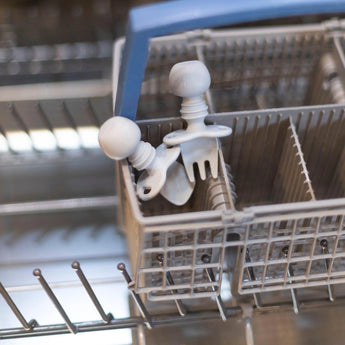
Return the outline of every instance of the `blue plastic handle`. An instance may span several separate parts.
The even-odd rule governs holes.
[[[148,51],[149,38],[194,29],[207,28],[273,18],[301,15],[345,12],[345,0],[243,0],[239,1],[233,0],[185,0],[183,1],[172,1],[134,8],[130,11],[124,51],[121,66],[115,104],[115,114],[135,120],[141,85],[144,75]]]

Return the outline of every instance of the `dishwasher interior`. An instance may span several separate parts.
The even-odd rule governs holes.
[[[140,95],[137,117],[143,140],[157,147],[166,133],[185,127],[179,115],[180,101],[169,93],[168,77],[171,67],[178,61],[201,60],[211,72],[212,85],[205,97],[210,111],[207,122],[231,126],[233,134],[221,140],[217,191],[213,192],[212,179],[197,182],[198,187],[185,206],[173,206],[161,197],[145,202],[138,200],[134,188],[139,174],[127,161],[111,162],[100,149],[97,140],[99,126],[113,115],[113,101],[123,53],[124,39],[113,40],[124,33],[124,21],[128,7],[139,3],[124,4],[106,0],[101,1],[45,2],[19,1],[12,5],[4,4],[1,32],[0,63],[0,137],[1,171],[0,290],[1,296],[0,341],[6,344],[74,343],[125,344],[339,344],[344,335],[342,321],[345,292],[345,172],[344,60],[345,42],[344,21],[322,16],[299,18],[282,26],[273,21],[267,23],[273,27],[200,30],[152,39]]]

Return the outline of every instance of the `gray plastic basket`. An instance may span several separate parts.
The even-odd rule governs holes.
[[[232,136],[222,139],[219,164],[220,178],[216,180],[198,181],[192,199],[182,207],[173,206],[160,197],[142,203],[135,195],[135,184],[138,174],[126,161],[117,162],[117,183],[120,200],[119,215],[122,227],[127,234],[136,292],[146,294],[150,300],[166,300],[215,296],[219,294],[225,253],[230,248],[236,248],[238,254],[232,281],[238,281],[238,293],[243,294],[341,283],[345,283],[345,119],[343,106],[334,104],[342,102],[344,91],[341,80],[345,70],[343,65],[342,34],[328,30],[327,24],[263,29],[212,31],[206,30],[152,39],[137,115],[144,140],[156,147],[161,143],[164,135],[185,125],[179,117],[180,100],[168,92],[168,74],[173,64],[180,61],[198,59],[206,64],[211,73],[212,85],[206,97],[211,115],[206,119],[210,122],[230,126],[233,130]],[[116,92],[119,67],[124,40],[119,40],[115,46],[114,71],[114,88]],[[156,255],[164,255],[164,264],[160,265]],[[210,280],[207,272],[211,268],[216,279]],[[206,263],[202,259],[205,253],[212,259]],[[167,274],[173,277],[174,285],[169,285]]]

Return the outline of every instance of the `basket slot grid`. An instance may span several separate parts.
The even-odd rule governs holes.
[[[308,88],[309,80],[312,70],[315,66],[322,51],[332,49],[332,40],[321,36],[306,35],[301,37],[298,36],[294,38],[279,37],[251,40],[243,39],[244,43],[238,41],[225,44],[223,56],[220,58],[218,41],[218,54],[211,54],[215,49],[216,44],[210,47],[204,47],[207,64],[212,72],[213,88],[211,90],[216,100],[221,99],[221,101],[215,102],[217,112],[289,106],[303,104],[305,92]],[[223,62],[227,56],[229,60],[227,64]],[[228,48],[231,43],[234,49]],[[260,68],[256,67],[260,64]]]
[[[236,187],[237,201],[236,208],[239,209],[246,206],[256,204],[291,202],[313,200],[314,196],[313,190],[296,132],[292,120],[280,114],[273,115],[268,114],[264,116],[246,116],[233,120],[234,125],[232,136],[223,140],[225,162],[231,166],[233,181]],[[230,125],[227,119],[217,118],[216,123]],[[281,141],[282,135],[286,140]]]
[[[206,274],[206,269],[211,269],[220,272],[223,253],[222,247],[224,238],[223,232],[219,229],[200,229],[192,231],[179,231],[159,232],[149,233],[145,234],[145,245],[141,252],[140,261],[140,267],[137,271],[139,276],[139,285],[135,287],[138,292],[150,292],[149,297],[153,294],[164,293],[170,290],[169,295],[179,295],[185,293],[179,288],[173,288],[176,286],[183,286],[187,283],[191,294],[201,289],[200,284],[211,293],[211,289],[205,284],[209,281]],[[171,283],[168,284],[167,278],[168,275],[173,279],[174,285],[171,289]],[[203,261],[203,255],[207,255],[210,259],[209,263]],[[211,284],[211,286],[219,284],[220,278]],[[218,236],[220,240],[214,241]],[[215,294],[218,289],[213,289]]]
[[[292,221],[292,230],[290,229],[290,236],[286,236],[282,238],[274,238],[273,236],[275,231],[281,232],[279,225],[285,223],[284,220],[275,223],[271,222],[271,233],[267,239],[261,237],[258,242],[248,240],[244,242],[244,247],[243,251],[250,255],[250,260],[244,260],[242,270],[242,280],[240,283],[240,291],[247,293],[252,288],[253,293],[260,289],[265,292],[265,286],[269,286],[271,290],[276,289],[297,287],[297,282],[303,281],[304,286],[315,286],[317,280],[320,285],[331,284],[336,279],[345,275],[341,271],[344,267],[344,263],[345,253],[343,249],[344,225],[344,215],[331,215],[331,216],[301,219]],[[315,224],[314,233],[296,235],[299,225],[311,224]],[[253,231],[253,229],[249,224],[246,228],[247,233],[246,238],[250,238],[248,232]],[[254,274],[255,280],[247,273],[250,268]],[[260,223],[254,227],[255,230],[260,229]],[[263,223],[266,229],[268,224]],[[322,233],[321,229],[328,230]],[[325,242],[327,247],[323,247]],[[286,251],[284,256],[284,246]]]
[[[315,199],[314,193],[303,156],[295,129],[290,118],[290,124],[288,128],[282,153],[280,158],[281,162],[278,167],[273,187],[273,195],[272,199],[277,201],[284,200],[284,202],[290,202],[316,200]]]
[[[284,160],[290,157],[295,158],[296,170],[301,172],[302,176],[294,175],[296,183],[300,185],[301,189],[293,195],[294,188],[290,188],[287,193],[287,198],[294,196],[296,200],[291,201],[313,200],[316,193],[316,199],[343,197],[342,188],[337,189],[333,186],[343,185],[345,175],[341,172],[344,168],[345,147],[343,127],[345,123],[344,112],[341,106],[337,108],[306,113],[296,112],[278,114],[267,112],[250,117],[245,115],[241,116],[218,116],[214,118],[217,123],[225,125],[234,124],[232,137],[223,140],[225,162],[231,166],[235,186],[238,197],[237,208],[241,208],[241,197],[246,196],[254,198],[257,194],[268,203],[269,198],[267,194],[268,184],[271,179],[276,177],[279,171],[271,167],[278,166],[286,174],[292,170],[283,168],[289,164]],[[281,156],[277,147],[272,144],[275,136],[277,141],[288,120],[292,126],[287,130],[293,132],[295,143],[290,143],[291,148],[290,155]],[[251,152],[249,147],[255,143],[267,155],[271,162],[262,165],[265,160],[255,150]],[[275,156],[270,151],[270,147],[259,141],[266,137],[265,131],[268,127],[272,130],[269,134],[270,139],[267,143],[279,153]],[[263,182],[258,186],[252,185],[248,182],[257,179]],[[253,165],[252,177],[248,171],[247,162]],[[277,193],[281,195],[280,183],[276,182]],[[266,121],[260,122],[255,116],[266,117]],[[260,204],[260,202],[248,201],[248,205]],[[285,180],[291,182],[291,178],[287,175]],[[298,152],[298,160],[292,153]],[[263,197],[262,188],[267,196]],[[246,155],[253,157],[251,161]],[[279,124],[274,129],[274,123]],[[252,189],[250,194],[246,189]],[[267,180],[267,184],[262,183]],[[243,192],[242,188],[246,188]]]
[[[318,33],[300,33],[251,38],[218,37],[216,33],[212,33],[212,39],[199,40],[196,44],[186,38],[173,42],[151,42],[147,66],[141,90],[141,96],[139,103],[138,118],[143,119],[158,117],[175,116],[179,113],[179,99],[169,94],[168,81],[168,76],[170,69],[174,63],[187,60],[194,60],[198,58],[197,50],[201,51],[206,64],[210,70],[212,82],[211,93],[214,103],[216,112],[271,108],[304,105],[310,91],[322,89],[319,84],[310,85],[311,74],[315,71],[320,57],[323,53],[334,50],[333,37]],[[322,94],[314,101],[319,104]]]
[[[171,116],[176,116],[179,112],[180,104],[180,100],[173,95],[169,94],[169,87],[168,78],[170,70],[175,63],[190,60],[196,60],[197,58],[195,47],[190,47],[186,44],[175,44],[158,45],[156,48],[152,43],[149,50],[149,56],[141,89],[141,96],[139,100],[137,115],[137,118],[143,119],[148,118],[157,118]]]
[[[272,69],[281,69],[280,63],[289,60],[288,71],[293,66],[300,68],[301,64],[299,63],[305,56],[308,51],[313,50],[321,47],[324,39],[322,36],[310,35],[292,36],[263,37],[255,38],[251,39],[245,38],[234,40],[229,39],[225,41],[218,40],[204,47],[206,57],[210,62],[214,62],[215,69],[218,73],[221,80],[226,80],[226,73],[225,78],[221,74],[223,66],[229,67],[229,62],[242,67],[239,73],[238,70],[233,72],[224,67],[224,69],[228,74],[247,75],[251,75],[257,73],[257,69],[252,67],[259,64],[263,74],[271,74]],[[223,64],[215,64],[223,57]],[[271,63],[267,69],[270,60]]]
[[[336,197],[340,197],[344,196],[344,188],[336,189],[344,184],[344,166],[343,161],[345,142],[345,118],[343,109],[336,109],[338,110],[322,111],[313,114],[312,119],[308,121],[306,129],[299,127],[299,137],[302,138],[301,145],[313,185],[316,196],[319,199]]]

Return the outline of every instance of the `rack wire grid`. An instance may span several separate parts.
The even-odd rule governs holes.
[[[222,140],[219,181],[207,182],[222,185],[222,207],[217,209],[212,201],[215,196],[205,182],[197,181],[196,189],[190,201],[178,209],[159,198],[143,203],[137,199],[134,189],[138,173],[126,162],[117,163],[117,183],[121,200],[122,226],[127,233],[136,292],[147,294],[149,300],[166,300],[215,296],[219,294],[225,252],[230,248],[237,248],[240,252],[234,273],[234,281],[238,280],[238,293],[243,294],[344,283],[343,249],[345,203],[344,194],[344,170],[345,119],[342,105],[344,92],[342,81],[344,74],[343,32],[327,24],[250,30],[213,31],[205,30],[153,39],[149,49],[149,56],[139,102],[138,116],[143,139],[155,146],[160,144],[164,135],[184,126],[183,121],[175,117],[179,112],[179,100],[168,93],[168,74],[173,64],[186,60],[198,59],[204,62],[210,71],[212,83],[206,98],[210,112],[207,121],[232,127],[233,132],[231,136]],[[123,43],[120,39],[115,47],[114,86],[115,91]],[[210,281],[207,273],[211,268],[215,279]],[[168,283],[167,276],[173,276],[174,285]],[[225,169],[230,166],[231,178]],[[157,258],[164,258],[162,263]]]
[[[101,41],[99,42],[79,42],[68,44],[45,45],[25,47],[0,48],[0,64],[1,86],[0,107],[2,116],[0,122],[0,152],[13,154],[30,151],[38,153],[49,151],[96,148],[98,128],[111,113],[111,83],[110,79],[112,64],[112,41]]]

